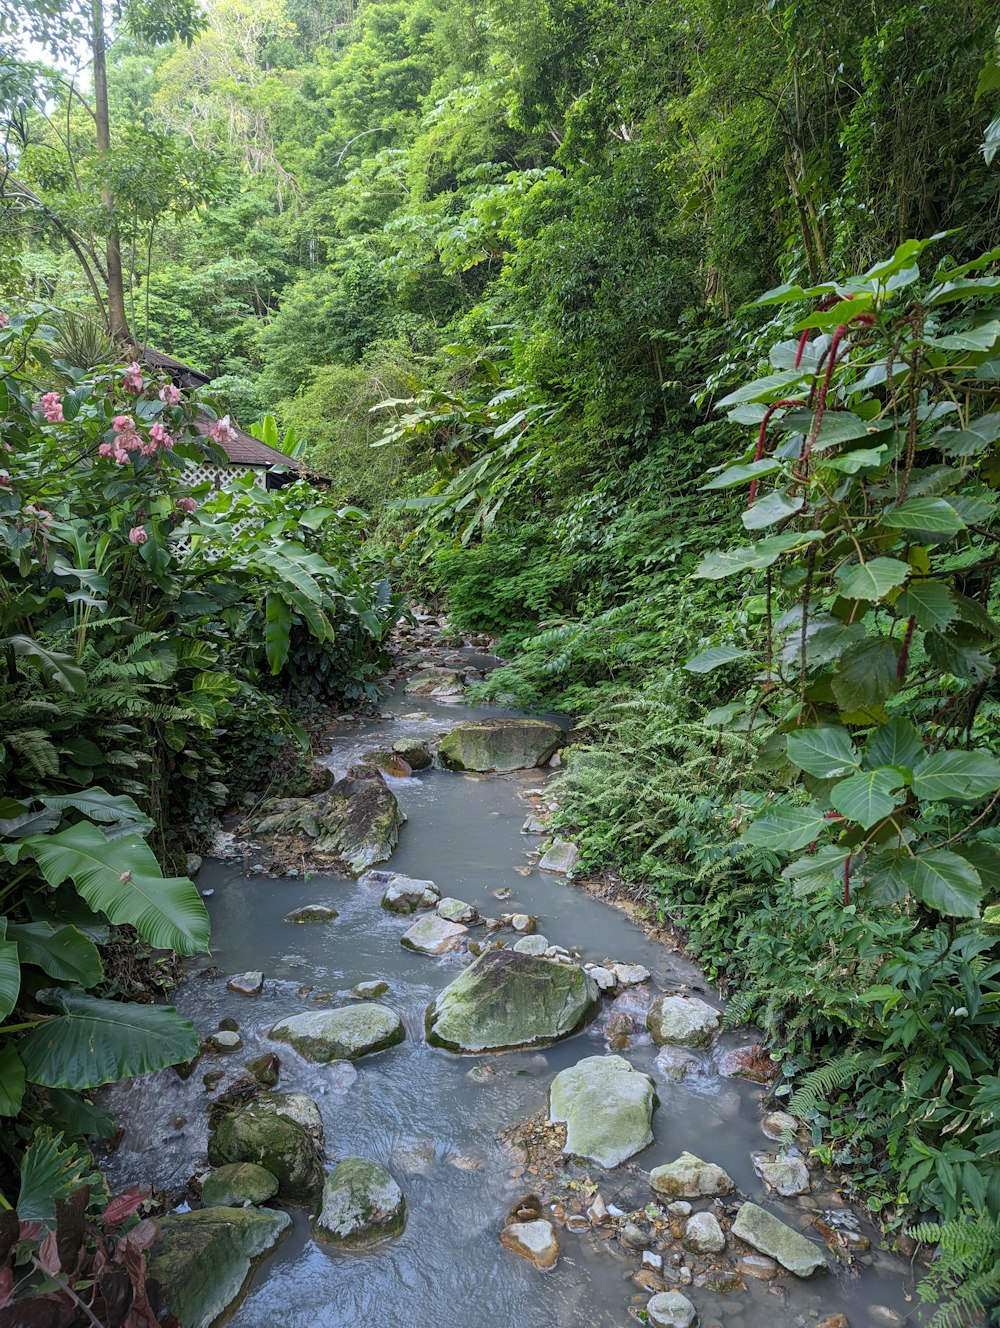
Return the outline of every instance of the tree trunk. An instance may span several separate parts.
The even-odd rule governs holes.
[[[106,246],[107,264],[107,303],[106,322],[108,333],[120,343],[132,343],[132,337],[126,313],[120,239],[115,213],[115,197],[108,183],[104,182],[101,187],[101,201],[108,214],[108,225]],[[110,133],[107,86],[104,17],[103,0],[91,0],[93,71],[97,149],[101,157],[105,158],[110,151]]]

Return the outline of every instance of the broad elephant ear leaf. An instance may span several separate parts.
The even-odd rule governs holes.
[[[86,1089],[169,1066],[194,1057],[200,1041],[191,1022],[179,1016],[174,1008],[98,999],[78,990],[51,989],[39,993],[38,999],[61,1008],[62,1013],[45,1021],[23,1037],[18,1046],[28,1081],[52,1088]]]
[[[0,1019],[5,1019],[15,1006],[20,989],[20,964],[17,943],[6,939],[7,923],[6,918],[0,918]]]
[[[8,938],[18,945],[21,962],[41,968],[49,977],[59,981],[73,982],[85,987],[95,986],[104,976],[100,955],[94,942],[70,925],[59,926],[46,922],[11,924],[8,930]]]
[[[25,1071],[13,1042],[9,1042],[0,1049],[0,1117],[8,1117],[18,1115],[25,1090]]]
[[[10,862],[19,860],[26,852],[31,852],[47,882],[54,887],[71,878],[90,908],[103,913],[114,923],[132,925],[150,945],[188,955],[204,950],[208,945],[209,923],[207,912],[192,882],[186,878],[163,878],[154,854],[141,838],[129,835],[110,842],[95,825],[83,821],[51,835],[32,836],[4,848]]]

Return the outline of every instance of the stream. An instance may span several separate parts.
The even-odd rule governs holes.
[[[206,1053],[189,1080],[169,1069],[115,1086],[106,1098],[126,1132],[108,1164],[113,1184],[147,1183],[180,1197],[193,1173],[205,1170],[208,1093],[201,1078],[205,1070],[223,1070],[220,1094],[253,1056],[277,1049],[281,1060],[280,1090],[311,1094],[324,1114],[327,1162],[356,1153],[388,1167],[404,1192],[409,1216],[404,1234],[361,1254],[314,1243],[305,1214],[292,1208],[293,1226],[285,1241],[256,1268],[247,1292],[228,1320],[236,1328],[471,1328],[556,1328],[629,1324],[649,1297],[634,1281],[640,1257],[609,1239],[560,1228],[561,1257],[552,1272],[541,1273],[497,1241],[507,1213],[532,1188],[530,1175],[512,1176],[516,1161],[496,1133],[546,1108],[548,1086],[558,1070],[605,1051],[609,1004],[589,1028],[545,1050],[478,1057],[452,1055],[424,1043],[424,1008],[462,969],[462,955],[434,958],[402,948],[398,939],[414,920],[381,909],[379,889],[329,874],[276,879],[247,872],[244,862],[206,860],[198,878],[212,921],[212,957],[191,963],[175,1004],[207,1037],[225,1016],[237,1020],[244,1047],[236,1054]],[[408,818],[388,870],[434,881],[443,894],[465,900],[485,915],[521,911],[538,916],[538,931],[590,961],[616,960],[646,965],[654,993],[685,989],[721,1006],[695,965],[651,939],[626,914],[556,875],[537,870],[527,855],[540,841],[520,830],[549,771],[482,776],[432,769],[388,781]],[[751,1163],[751,1151],[775,1147],[761,1134],[762,1088],[709,1072],[674,1083],[658,1072],[655,1047],[646,1034],[632,1036],[622,1054],[655,1079],[654,1144],[612,1173],[589,1167],[605,1201],[630,1211],[651,1201],[647,1171],[687,1150],[726,1169],[742,1194],[801,1228],[807,1216],[840,1203],[831,1187],[814,1179],[814,1193],[789,1200],[768,1199]],[[826,1315],[845,1313],[852,1328],[899,1325],[914,1307],[910,1264],[877,1249],[877,1232],[865,1225],[873,1246],[850,1272],[833,1270],[804,1282],[788,1275],[724,1293],[695,1285],[680,1287],[695,1302],[702,1327],[749,1328],[815,1324]],[[356,1063],[312,1064],[266,1036],[278,1017],[347,1002],[349,987],[376,978],[390,984],[382,1001],[403,1016],[406,1042]],[[487,706],[472,708],[407,696],[400,687],[385,700],[383,717],[340,725],[325,761],[340,776],[364,753],[405,736],[432,740],[461,719],[520,713]],[[297,927],[282,921],[288,911],[313,902],[338,909],[336,922]],[[226,990],[229,974],[261,969],[266,977],[262,994],[251,998]],[[486,1063],[496,1072],[470,1077],[469,1071]],[[748,1041],[726,1033],[724,1044]]]

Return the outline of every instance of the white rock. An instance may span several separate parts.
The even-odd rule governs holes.
[[[610,966],[613,973],[622,987],[630,987],[640,984],[649,980],[651,975],[649,969],[640,964],[616,963]]]
[[[605,967],[597,965],[588,967],[587,970],[601,991],[613,991],[617,984],[614,973]]]
[[[695,1306],[680,1292],[670,1291],[655,1294],[646,1305],[648,1323],[655,1328],[690,1328],[696,1317]]]
[[[538,863],[539,869],[555,873],[568,875],[572,873],[580,857],[580,851],[577,845],[567,840],[556,837]]]
[[[554,1226],[544,1218],[529,1222],[512,1223],[503,1229],[500,1236],[500,1244],[528,1259],[537,1268],[544,1270],[554,1267],[559,1255],[559,1246]]]
[[[456,950],[468,933],[468,928],[461,924],[450,922],[436,915],[429,915],[421,918],[406,931],[401,939],[401,944],[409,949],[432,955],[440,955]]]
[[[687,1222],[683,1242],[686,1248],[694,1253],[705,1254],[720,1253],[725,1247],[725,1237],[715,1216],[710,1212],[699,1212],[690,1217]]]

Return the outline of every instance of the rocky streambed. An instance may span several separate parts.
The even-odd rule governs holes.
[[[175,1199],[152,1261],[187,1323],[209,1325],[228,1310],[236,1328],[347,1328],[370,1323],[393,1328],[523,1328],[629,1324],[736,1328],[899,1325],[913,1312],[911,1268],[885,1251],[811,1159],[801,1123],[765,1107],[758,1079],[769,1071],[750,1030],[721,1032],[721,1005],[693,964],[646,936],[636,922],[572,884],[573,847],[545,837],[547,764],[560,749],[561,721],[453,705],[481,658],[469,651],[430,659],[392,694],[380,719],[345,722],[330,739],[332,786],[307,799],[264,808],[226,844],[230,859],[206,861],[198,879],[213,919],[213,956],[192,968],[176,998],[205,1038],[198,1063],[119,1085],[108,1096],[125,1129],[108,1166],[121,1183],[149,1182]]]

